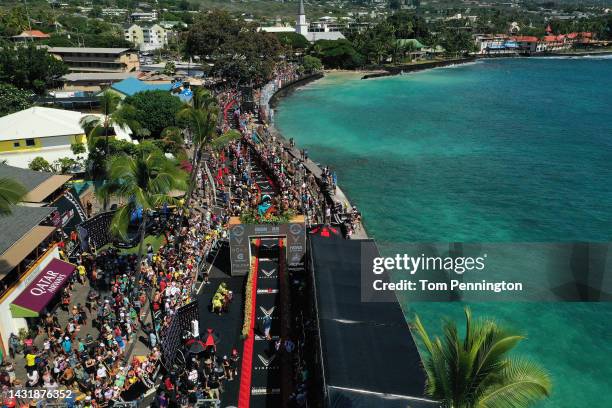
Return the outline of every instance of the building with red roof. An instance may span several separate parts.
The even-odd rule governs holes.
[[[50,38],[50,35],[43,32],[39,30],[25,30],[27,31],[23,31],[21,34],[11,37],[16,41],[39,40],[47,39]]]

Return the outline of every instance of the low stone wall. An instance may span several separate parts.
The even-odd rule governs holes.
[[[426,63],[402,65],[389,67],[385,66],[379,67],[387,72],[367,74],[361,78],[366,79],[389,76],[398,75],[404,73],[420,71],[428,69],[441,67],[472,62],[476,60],[476,57],[468,57],[464,58],[460,58],[451,60],[438,61],[434,61]]]
[[[287,95],[295,89],[308,83],[314,81],[323,77],[325,75],[322,73],[316,73],[301,77],[298,79],[288,83],[279,89],[274,93],[270,99],[269,104],[269,108],[275,108],[276,104],[277,104],[279,99]]]

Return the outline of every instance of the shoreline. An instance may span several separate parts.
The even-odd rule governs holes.
[[[537,58],[546,57],[560,57],[558,56],[567,57],[573,57],[596,56],[605,56],[612,55],[612,50],[606,50],[604,51],[594,51],[580,52],[582,51],[576,52],[567,52],[549,53],[545,53],[530,55],[530,57],[539,57]]]
[[[268,111],[275,109],[281,99],[287,96],[300,87],[320,79],[324,77],[324,73],[318,73],[302,77],[285,85],[276,91],[271,97],[268,103]],[[269,133],[274,136],[279,140],[281,140],[287,151],[295,158],[300,159],[300,152],[298,148],[291,148],[288,140],[271,121],[267,123]],[[334,195],[322,192],[328,201],[335,201],[346,202],[348,207],[352,208],[352,204],[347,196],[339,186],[336,186],[336,191]],[[313,174],[317,181],[321,181],[322,170],[310,157],[304,164],[307,170]],[[362,220],[349,239],[369,239],[369,238]]]
[[[435,68],[464,64],[474,62],[479,58],[475,57],[466,57],[464,58],[460,58],[427,62],[415,64],[409,64],[390,67],[386,67],[381,69],[382,72],[373,72],[373,73],[364,75],[361,79],[363,80],[391,76],[400,75],[404,73],[418,72]]]

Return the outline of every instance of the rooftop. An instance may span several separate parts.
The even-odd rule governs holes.
[[[0,118],[0,141],[7,141],[21,139],[83,134],[83,130],[79,122],[84,115],[78,112],[42,107],[33,107],[28,109],[5,116]]]
[[[126,79],[116,83],[111,86],[111,88],[127,96],[131,96],[139,92],[161,90],[165,91],[169,91],[173,88],[171,84],[149,84],[132,77]]]
[[[27,30],[25,31],[24,31],[20,34],[12,37],[14,38],[39,38],[43,39],[46,38],[50,38],[50,35],[43,32],[39,30]]]
[[[24,202],[41,203],[52,193],[63,186],[72,176],[61,175],[24,169],[3,164],[0,164],[0,177],[3,177],[15,180],[24,186],[28,192],[23,200]]]
[[[115,80],[119,81],[130,77],[134,77],[138,74],[134,72],[83,72],[81,73],[71,73],[63,76],[62,79],[67,82],[80,81],[108,80]]]
[[[104,48],[82,47],[49,47],[47,52],[60,54],[67,53],[72,53],[109,54],[120,54],[126,52],[130,50],[130,48]]]
[[[20,205],[13,207],[11,215],[0,218],[0,229],[3,233],[0,236],[0,255],[5,253],[9,248],[35,227],[56,209],[52,207],[28,207]]]
[[[316,32],[310,31],[305,36],[308,41],[313,42],[320,40],[334,40],[345,39],[344,35],[338,31],[320,32]]]

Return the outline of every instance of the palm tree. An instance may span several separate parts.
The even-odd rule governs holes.
[[[465,337],[460,340],[456,323],[451,321],[445,321],[442,338],[437,336],[432,340],[417,315],[413,326],[423,347],[422,354],[424,366],[427,378],[426,393],[434,399],[440,401],[445,408],[524,408],[536,401],[549,396],[551,391],[551,381],[546,371],[534,362],[527,359],[507,355],[526,337],[499,325],[493,320],[480,320],[473,323],[470,309],[465,307],[466,322]]]
[[[10,215],[12,211],[12,206],[20,202],[23,197],[27,192],[25,187],[16,181],[8,178],[0,178],[0,216]]]
[[[134,156],[120,155],[115,155],[111,157],[107,167],[108,179],[112,181],[101,187],[97,193],[105,199],[114,197],[126,203],[113,216],[110,229],[114,235],[126,240],[131,216],[136,209],[142,209],[143,215],[139,230],[140,235],[138,255],[137,276],[139,276],[143,252],[143,245],[146,234],[147,218],[147,211],[160,207],[165,204],[173,204],[176,200],[168,195],[173,190],[186,190],[187,185],[186,181],[187,175],[179,166],[178,162],[167,158],[159,151],[147,152],[140,148]]]
[[[142,208],[142,220],[139,226],[139,239],[135,279],[135,284],[140,286],[141,278],[141,271],[148,218],[147,211],[159,208],[165,204],[172,204],[177,201],[168,195],[173,190],[185,190],[187,186],[187,175],[179,166],[178,162],[167,158],[159,151],[147,152],[142,148],[134,156],[116,155],[110,158],[107,171],[110,182],[101,187],[96,193],[102,196],[105,201],[110,197],[115,197],[126,203],[117,210],[112,219],[110,229],[112,234],[126,241],[131,215],[136,211]],[[145,290],[151,309],[153,326],[158,334],[149,291]]]
[[[109,129],[115,125],[124,126],[129,126],[134,133],[138,132],[141,126],[135,121],[130,119],[134,109],[131,105],[124,105],[120,106],[121,100],[120,95],[108,90],[101,94],[100,100],[102,117],[91,115],[84,116],[81,120],[81,126],[85,129],[88,136],[87,140],[89,152],[95,147],[95,143],[99,137],[105,137],[105,150],[107,157],[109,154]]]
[[[212,94],[203,88],[195,89],[191,105],[186,104],[177,114],[177,119],[187,122],[187,127],[192,135],[193,145],[192,162],[193,168],[189,185],[189,194],[192,191],[199,168],[199,163],[205,146],[212,140],[216,133],[216,128],[219,111],[216,100]]]
[[[179,127],[171,126],[164,129],[160,134],[161,140],[164,144],[164,150],[171,152],[176,158],[180,155],[184,154],[184,140],[183,131]]]

